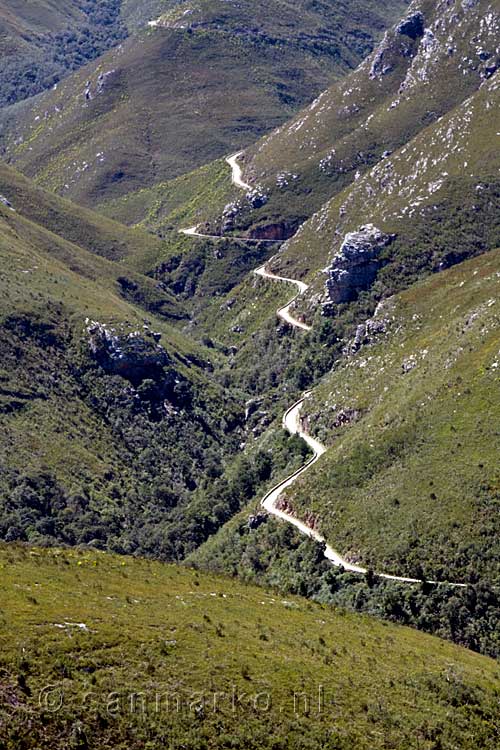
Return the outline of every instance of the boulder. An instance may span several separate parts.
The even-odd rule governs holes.
[[[260,512],[255,515],[251,515],[249,516],[247,525],[250,530],[255,530],[259,528],[262,524],[266,522],[268,517],[266,513]]]
[[[425,27],[425,23],[424,18],[421,12],[416,12],[401,21],[397,28],[398,33],[409,37],[414,40],[423,36]]]
[[[374,319],[369,319],[363,323],[358,325],[356,331],[354,339],[344,348],[343,353],[347,356],[354,354],[363,346],[373,343],[379,335],[387,333],[389,321],[384,319]]]
[[[381,265],[380,254],[394,239],[395,235],[386,234],[371,224],[361,226],[357,232],[353,232],[346,235],[339,252],[334,256],[331,266],[324,270],[329,275],[326,283],[327,295],[327,304],[331,303],[338,304],[352,301],[358,296],[359,292],[368,289],[373,282]]]

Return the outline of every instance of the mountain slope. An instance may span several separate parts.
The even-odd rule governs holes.
[[[374,284],[379,294],[386,279],[391,292],[391,276],[415,278],[419,273],[447,267],[471,255],[497,247],[500,241],[498,220],[499,190],[498,169],[500,165],[496,119],[500,106],[500,80],[497,74],[482,84],[480,89],[449,113],[423,130],[401,148],[386,157],[349,187],[324,204],[282,249],[277,264],[284,268],[292,267],[300,275],[313,271],[310,297],[317,295],[313,306],[317,310],[319,293],[322,301],[329,304],[336,296],[327,291],[325,271],[342,262],[342,248],[347,236],[370,223],[393,239],[378,257],[370,259],[377,265],[377,279],[353,288],[351,299]]]
[[[44,190],[15,170],[0,161],[0,194],[12,207],[15,213],[35,223],[94,254],[112,261],[126,261],[140,270],[146,270],[157,257],[161,255],[163,245],[158,239],[144,231],[130,229],[112,220],[108,220],[96,213]],[[14,218],[12,212],[5,215]]]
[[[99,223],[99,217],[30,186],[26,179],[2,170],[2,190],[10,185],[11,206],[0,203],[1,302],[0,307],[1,340],[0,411],[2,430],[0,485],[0,536],[9,540],[29,539],[44,543],[88,543],[121,551],[139,550],[173,558],[182,554],[182,544],[191,548],[230,515],[230,505],[238,496],[220,500],[217,508],[207,512],[204,484],[209,475],[224,473],[223,461],[234,453],[239,443],[242,408],[227,389],[224,393],[212,375],[217,355],[173,329],[170,322],[185,315],[175,299],[156,282],[122,264],[88,251],[85,244],[104,255],[115,249],[133,253],[140,234],[110,222]],[[81,246],[63,236],[65,226],[72,238],[81,237]],[[54,231],[33,220],[38,213]]]
[[[398,0],[383,9],[371,0],[361,0],[347,7],[333,3],[292,5],[284,2],[227,4],[217,0],[205,0],[192,4],[177,4],[155,25],[132,35],[128,40],[36,100],[4,110],[0,118],[0,127],[6,157],[17,167],[44,186],[82,202],[94,204],[182,174],[254,140],[266,130],[276,126],[338,75],[357,65],[402,5]]]
[[[348,343],[346,355],[314,393],[303,414],[314,434],[331,446],[315,467],[287,492],[283,503],[301,516],[306,514],[338,550],[349,551],[348,558],[392,573],[414,575],[420,571],[429,578],[441,580],[495,580],[499,571],[498,485],[497,458],[498,438],[498,358],[500,353],[498,297],[500,252],[496,251],[442,273],[381,304],[373,318],[358,329],[355,340]]]
[[[54,85],[68,73],[82,66],[125,38],[126,29],[120,18],[120,0],[101,0],[98,4],[92,0],[73,0],[63,3],[48,0],[21,2],[14,0],[5,0],[0,9],[0,55],[2,59],[2,69],[0,73],[0,107],[28,98]]]
[[[496,733],[496,704],[500,682],[496,662],[413,631],[337,611],[296,598],[285,601],[264,591],[227,579],[154,563],[87,552],[48,551],[14,546],[0,549],[2,612],[0,631],[2,656],[0,741],[8,748],[60,748],[76,745],[134,749],[166,742],[181,747],[219,748],[224,745],[249,749],[334,746],[340,750],[403,747],[413,750],[426,746],[467,749],[494,748]]]
[[[246,153],[246,180],[260,185],[267,198],[264,206],[255,211],[244,206],[236,223],[240,227],[265,226],[285,219],[295,228],[328,199],[337,194],[391,152],[401,147],[422,130],[459,105],[496,72],[500,57],[498,8],[488,0],[467,3],[415,0],[399,23],[387,32],[375,51],[352,73],[321,94],[309,108],[259,142]]]

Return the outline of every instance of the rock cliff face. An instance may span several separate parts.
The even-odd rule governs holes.
[[[373,282],[381,265],[380,254],[394,239],[395,235],[386,234],[371,224],[363,225],[357,232],[348,233],[345,237],[339,252],[335,255],[330,266],[324,270],[328,275],[326,284],[327,294],[327,303],[339,304],[354,300],[360,291],[367,289]]]
[[[258,226],[249,233],[250,238],[254,239],[283,240],[288,239],[294,235],[297,229],[297,223],[289,222],[284,221]]]
[[[104,370],[110,373],[120,375],[136,385],[147,378],[157,379],[158,375],[163,375],[163,368],[170,364],[170,358],[165,350],[157,341],[158,336],[146,329],[143,333],[136,331],[127,334],[119,332],[96,321],[88,320],[86,326],[90,348],[94,357]]]

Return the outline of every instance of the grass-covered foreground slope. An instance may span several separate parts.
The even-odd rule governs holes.
[[[144,26],[127,40],[35,100],[2,111],[0,129],[7,158],[42,185],[81,202],[95,204],[180,175],[248,143],[279,124],[339,75],[356,66],[402,7],[398,0],[382,8],[371,0],[361,0],[346,7],[330,2],[320,4],[271,2],[224,3],[217,0],[199,0],[193,3],[168,4],[156,27]]]
[[[346,342],[346,352],[306,404],[304,417],[313,433],[330,446],[328,451],[310,471],[286,493],[285,503],[299,516],[307,514],[335,548],[380,571],[424,576],[437,580],[474,581],[480,578],[499,582],[498,469],[499,422],[498,399],[500,355],[498,295],[500,270],[498,250],[434,276],[381,304],[373,318],[357,330],[356,341]]]
[[[0,548],[1,579],[0,656],[0,740],[5,748],[115,748],[235,748],[258,749],[335,747],[341,750],[388,748],[495,748],[497,737],[498,667],[494,661],[413,631],[293,598],[286,600],[275,594],[226,579],[170,566],[89,552],[66,552],[14,546]]]

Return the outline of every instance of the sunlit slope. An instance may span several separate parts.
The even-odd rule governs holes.
[[[375,282],[375,290],[380,296],[386,285],[389,292],[406,279],[414,278],[426,270],[436,271],[478,253],[497,247],[500,241],[498,211],[500,205],[498,171],[500,165],[496,116],[500,108],[500,81],[497,74],[482,84],[480,89],[457,107],[421,132],[398,150],[387,156],[352,185],[325,203],[283,248],[275,266],[300,276],[307,274],[312,281],[311,296],[319,294],[322,302],[326,300],[324,267],[334,266],[346,235],[370,224],[395,238],[381,254],[381,269]],[[313,308],[318,309],[317,298]]]
[[[299,517],[307,513],[331,544],[352,559],[384,571],[450,581],[497,580],[500,560],[498,517],[499,378],[498,374],[500,350],[498,295],[500,274],[498,250],[436,275],[381,304],[372,320],[357,329],[356,340],[346,341],[346,352],[307,403],[303,413],[312,432],[331,447],[318,463],[286,495],[286,502]]]
[[[498,8],[489,0],[465,4],[435,0],[415,0],[400,19],[385,35],[378,47],[356,70],[321,94],[311,106],[248,150],[245,169],[246,178],[254,184],[260,184],[268,195],[268,203],[257,211],[241,217],[242,225],[261,225],[285,218],[296,225],[391,152],[403,146],[419,132],[461,103],[493,76],[498,67],[499,52],[498,45],[499,21]]]
[[[0,624],[2,690],[10,698],[1,705],[0,736],[7,748],[63,748],[76,737],[81,745],[133,749],[166,741],[190,747],[220,748],[223,743],[252,749],[333,745],[342,749],[372,750],[389,746],[415,749],[438,741],[445,748],[494,748],[498,669],[494,661],[410,630],[343,613],[296,598],[287,601],[257,588],[247,587],[227,579],[128,558],[118,558],[87,552],[63,552],[14,547],[0,550],[2,609]]]

